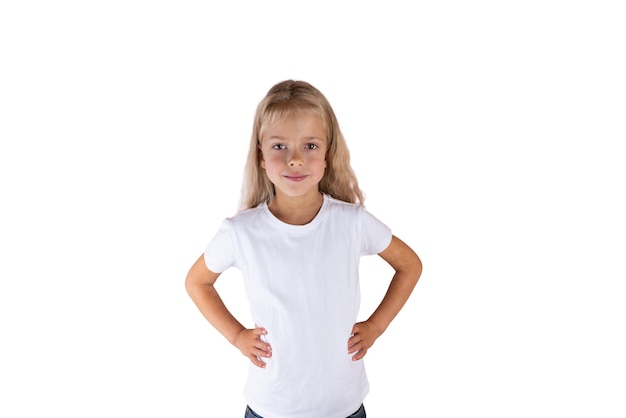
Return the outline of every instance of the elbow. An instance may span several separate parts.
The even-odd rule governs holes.
[[[423,265],[421,259],[414,252],[414,256],[411,259],[407,264],[406,269],[407,273],[407,277],[410,277],[413,283],[413,286],[415,286],[419,280],[422,274],[423,269]]]
[[[417,281],[420,278],[423,270],[423,265],[421,259],[416,255],[415,269],[417,277]]]
[[[196,277],[193,273],[193,269],[189,271],[189,272],[185,278],[184,286],[186,291],[189,296],[193,296],[197,287],[198,282]]]
[[[191,276],[187,275],[184,282],[185,290],[189,296],[190,295],[192,294],[193,285],[190,279],[190,277]]]

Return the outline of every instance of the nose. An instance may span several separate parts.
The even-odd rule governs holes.
[[[303,164],[303,159],[301,154],[302,153],[297,150],[295,150],[290,153],[288,160],[288,165],[291,167],[298,166],[302,166]]]

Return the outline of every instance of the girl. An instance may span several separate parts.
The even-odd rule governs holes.
[[[421,261],[412,249],[391,233],[390,229],[363,208],[363,196],[349,162],[349,152],[332,108],[322,93],[307,82],[287,80],[272,87],[257,108],[246,168],[241,211],[234,216],[223,221],[219,230],[186,276],[186,290],[205,318],[251,362],[244,394],[248,405],[244,417],[287,418],[327,418],[366,417],[363,402],[369,387],[362,359],[398,313],[415,287],[422,270]],[[377,254],[395,269],[388,291],[373,314],[364,322],[356,323],[360,299],[358,269],[360,256]],[[241,270],[255,325],[249,330],[229,312],[214,287],[217,277],[231,266]]]

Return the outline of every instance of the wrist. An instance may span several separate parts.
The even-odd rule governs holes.
[[[232,331],[232,332],[225,336],[227,339],[231,344],[231,345],[236,346],[236,343],[238,338],[241,333],[241,332],[245,330],[245,326],[240,328]]]
[[[383,334],[387,327],[388,326],[382,326],[379,321],[378,319],[371,317],[366,321],[369,322],[372,327],[376,332],[379,336]]]

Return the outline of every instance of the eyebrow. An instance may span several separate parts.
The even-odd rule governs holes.
[[[324,141],[324,138],[322,138],[315,136],[307,136],[302,139],[310,141],[311,140],[315,140]],[[285,140],[285,137],[280,136],[276,135],[272,135],[267,138],[268,140],[272,139]]]

